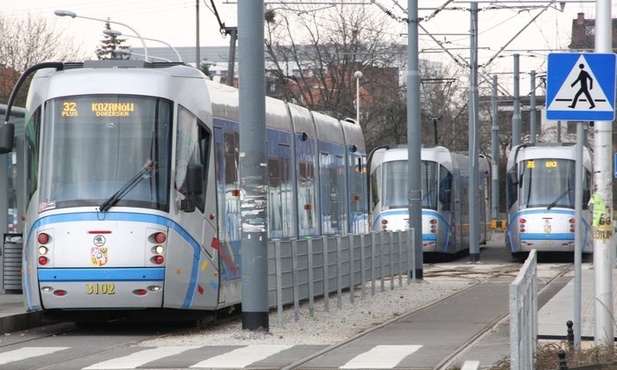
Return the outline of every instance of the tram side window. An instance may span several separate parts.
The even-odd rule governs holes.
[[[239,154],[238,150],[239,146],[239,139],[238,132],[224,132],[224,138],[225,168],[225,179],[226,189],[229,185],[229,189],[234,188],[231,186],[239,186],[238,174],[239,164]]]
[[[299,167],[298,201],[298,205],[300,210],[299,215],[299,226],[303,229],[315,228],[315,210],[314,203],[315,205],[314,185],[314,167],[311,162],[300,160]]]
[[[207,168],[210,140],[210,134],[203,124],[191,113],[186,109],[180,106],[178,113],[177,144],[176,155],[176,165],[175,186],[178,191],[188,197],[186,182],[187,168],[191,165],[201,165],[203,169],[202,176],[202,193],[195,196],[196,206],[200,211],[204,212],[205,202],[205,190],[208,166]]]
[[[452,193],[452,173],[445,168],[444,166],[440,166],[440,173],[439,196],[439,200],[442,205],[442,210],[446,211],[450,210],[451,199]]]
[[[516,171],[512,171],[507,174],[506,179],[507,184],[506,186],[508,206],[509,210],[518,199],[518,181]]]
[[[38,187],[38,170],[39,158],[40,136],[41,110],[39,107],[33,114],[27,125],[25,135],[27,159],[27,179],[26,184],[28,195],[28,199],[30,199]]]
[[[270,237],[281,238],[282,236],[282,223],[283,223],[281,211],[282,207],[281,200],[281,185],[282,181],[279,165],[279,158],[269,158],[268,161],[269,183],[269,195],[268,199],[269,203],[267,208],[269,215],[269,220],[268,225]]]
[[[592,176],[590,171],[585,170],[585,179],[583,185],[583,196],[582,203],[583,201],[582,208],[583,210],[587,210],[589,207],[589,202],[591,194],[591,190]]]
[[[437,210],[437,196],[438,198],[437,189],[437,163],[430,161],[422,161],[421,174],[422,196],[422,207],[429,209]]]
[[[375,207],[380,201],[380,197],[379,192],[381,191],[380,187],[380,183],[378,180],[379,169],[372,174],[371,175],[371,190],[372,204],[371,208],[375,208]]]

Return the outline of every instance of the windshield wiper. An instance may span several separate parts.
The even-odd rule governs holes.
[[[140,182],[145,178],[150,176],[156,172],[156,163],[149,159],[144,165],[140,171],[124,185],[117,191],[101,204],[99,208],[100,212],[106,212],[120,200]]]
[[[568,187],[564,193],[563,193],[556,199],[550,204],[547,206],[547,210],[549,210],[554,207],[557,203],[558,202],[572,190],[572,189]]]

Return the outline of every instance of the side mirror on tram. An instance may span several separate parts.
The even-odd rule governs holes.
[[[187,197],[181,201],[181,209],[186,212],[194,212],[195,209],[196,195],[200,195],[203,194],[203,166],[199,164],[192,164],[188,165],[186,177],[187,191]]]
[[[508,177],[513,185],[518,185],[519,182],[518,177],[515,171],[512,171],[508,173]]]
[[[10,123],[6,123],[0,127],[0,154],[5,154],[13,151],[14,143],[14,124]]]

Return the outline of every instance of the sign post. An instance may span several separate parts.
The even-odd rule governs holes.
[[[581,297],[582,209],[582,139],[584,122],[595,121],[594,131],[594,193],[591,198],[592,208],[592,226],[594,245],[594,265],[596,269],[594,276],[595,317],[595,344],[609,345],[613,340],[612,264],[610,248],[612,244],[612,198],[610,176],[606,179],[607,162],[611,161],[604,153],[610,149],[607,141],[613,139],[605,134],[605,126],[615,119],[615,54],[607,53],[557,53],[548,55],[547,82],[547,120],[561,120],[582,121],[577,128],[577,142],[575,192],[575,279],[574,326],[574,349],[580,349],[581,339]],[[614,174],[617,178],[617,166]]]

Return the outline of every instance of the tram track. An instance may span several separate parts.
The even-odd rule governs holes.
[[[438,280],[442,278],[446,281],[464,279],[469,284],[442,297],[410,310],[385,321],[335,343],[305,353],[300,357],[290,359],[282,369],[330,368],[315,365],[323,358],[336,357],[344,347],[360,347],[357,345],[376,339],[371,335],[382,329],[387,330],[388,326],[406,325],[403,321],[421,323],[423,327],[432,320],[429,316],[435,318],[436,312],[445,312],[439,306],[453,306],[462,300],[465,295],[474,296],[480,291],[494,289],[503,291],[518,272],[519,265],[514,263],[480,264],[459,263],[427,265],[424,274],[426,282],[411,284],[439,284]],[[197,343],[204,343],[203,333],[188,325],[181,328],[157,324],[156,328],[142,329],[138,326],[130,327],[118,322],[106,327],[87,329],[75,327],[72,322],[33,329],[25,332],[11,333],[12,338],[0,341],[0,348],[27,344],[37,346],[49,345],[49,338],[56,336],[60,339],[58,343],[88,341],[88,337],[95,337],[103,341],[98,348],[96,355],[103,355],[112,358],[125,347],[190,345]],[[439,355],[434,357],[436,365],[418,365],[400,364],[396,369],[445,369],[457,364],[456,360],[475,352],[465,353],[500,325],[507,324],[507,311],[501,303],[499,310],[493,312],[480,330],[478,324],[471,335],[459,339],[447,355],[443,349]],[[538,276],[539,295],[560,278],[572,271],[573,265],[569,263],[544,263],[539,265]],[[242,312],[236,309],[235,314],[220,316],[215,321],[202,323],[199,328],[217,331],[217,326],[232,322],[236,326]],[[407,337],[396,343],[407,344],[429,344],[422,341],[423,336],[432,334],[418,334],[414,328]],[[59,357],[36,369],[56,368],[71,359]],[[95,356],[87,344],[85,349],[72,359]],[[439,326],[434,326],[435,333],[443,333]],[[165,340],[153,342],[149,341],[160,338]],[[245,345],[255,342],[247,339]],[[234,338],[242,337],[235,332]],[[415,318],[410,316],[415,314],[420,314]],[[557,284],[552,288],[558,291]],[[503,294],[499,300],[503,303]]]
[[[52,323],[30,329],[5,334],[0,340],[0,351],[10,351],[24,346],[45,348],[58,341],[62,342],[89,341],[89,337],[99,338],[101,344],[92,349],[91,346],[86,346],[79,354],[68,357],[47,356],[46,363],[39,363],[31,369],[41,370],[62,367],[71,368],[69,363],[96,355],[102,355],[112,359],[115,353],[123,348],[135,346],[141,342],[157,338],[192,332],[196,327],[203,328],[213,328],[241,318],[241,310],[232,310],[226,309],[220,313],[217,320],[198,322],[185,322],[178,329],[177,322],[160,322],[154,325],[142,322],[129,322],[120,320],[104,323],[98,323],[89,328],[85,328],[77,325],[73,322],[66,322]]]
[[[26,330],[14,332],[5,333],[0,341],[0,349],[18,345],[29,342],[34,342],[42,339],[74,332],[78,330],[73,323],[58,323],[56,324],[41,326]]]
[[[488,333],[492,332],[498,325],[502,325],[508,320],[509,312],[506,312],[495,320],[494,320],[492,324],[488,325],[481,331],[472,337],[455,351],[454,351],[447,357],[443,359],[439,363],[435,368],[437,370],[445,370],[449,369],[457,358],[475,345]],[[549,288],[551,284],[571,271],[575,265],[572,264],[564,264],[556,273],[555,275],[546,279],[542,282],[539,281],[540,286],[537,294],[540,295]]]
[[[489,283],[495,279],[506,277],[515,277],[519,270],[516,265],[503,265],[503,269],[498,267],[492,270],[481,271],[463,268],[452,268],[441,266],[433,268],[428,268],[425,277],[451,277],[475,279],[475,282],[464,289],[457,291],[450,295],[443,297],[383,323],[373,327],[343,341],[339,342],[281,368],[285,370],[301,369],[312,360],[328,355],[377,331],[387,327],[407,318],[421,311],[425,311],[444,303],[456,296],[463,295],[479,285]],[[433,369],[445,370],[454,365],[457,358],[478,343],[486,334],[491,332],[497,326],[507,321],[509,312],[505,311],[477,332],[448,355],[439,361]],[[543,293],[551,284],[571,271],[574,264],[554,264],[555,268],[548,277],[544,276],[538,279],[539,287],[538,295]]]

